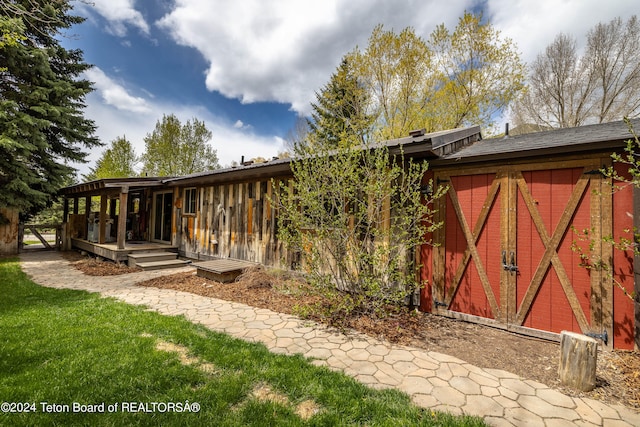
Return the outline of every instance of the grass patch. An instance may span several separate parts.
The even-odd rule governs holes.
[[[422,409],[412,405],[407,395],[394,390],[375,391],[344,375],[311,365],[305,358],[271,354],[263,345],[247,343],[190,323],[182,317],[169,317],[85,292],[44,288],[35,284],[22,272],[16,259],[0,259],[0,328],[2,335],[0,346],[0,402],[13,402],[13,406],[0,411],[0,425],[181,425],[263,426],[284,425],[456,425],[479,426],[484,424],[479,418],[455,417]],[[26,408],[34,412],[6,412]],[[199,411],[194,412],[194,403],[199,403]]]

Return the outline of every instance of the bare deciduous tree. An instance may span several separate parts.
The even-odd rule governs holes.
[[[589,58],[596,83],[594,95],[596,101],[593,112],[599,123],[618,120],[624,117],[636,117],[640,111],[640,24],[636,16],[632,16],[625,24],[619,17],[606,24],[600,23],[589,32],[587,49],[584,57]]]
[[[271,201],[279,209],[278,236],[292,253],[298,254],[301,267],[310,285],[323,295],[332,295],[337,288],[348,292],[342,295],[340,307],[332,307],[332,313],[359,312],[383,314],[389,304],[400,306],[420,288],[416,275],[415,249],[428,242],[428,233],[433,231],[440,225],[433,222],[432,201],[444,194],[444,187],[424,195],[421,190],[428,163],[405,158],[402,153],[393,156],[385,145],[360,147],[358,135],[350,135],[351,141],[340,141],[338,146],[320,141],[313,145],[298,145],[292,164],[293,178],[290,182],[282,182],[276,195]]]
[[[283,148],[283,152],[279,153],[279,157],[289,157],[295,150],[297,146],[304,143],[310,131],[308,121],[306,118],[300,116],[297,117],[292,129],[290,129],[284,139]],[[286,156],[281,155],[286,153]]]
[[[546,49],[544,53],[538,55],[532,66],[527,90],[515,106],[514,122],[518,125],[532,123],[540,126],[552,128],[561,128],[578,126],[584,124],[590,115],[590,100],[594,85],[592,75],[587,64],[577,56],[576,39],[568,35],[560,33]]]
[[[600,23],[588,32],[586,49],[581,58],[578,54],[575,38],[565,34],[559,34],[543,53],[539,54],[531,66],[528,87],[516,104],[512,112],[512,119],[517,126],[525,125],[536,125],[536,128],[562,128],[620,120],[624,117],[636,117],[640,112],[640,23],[635,15],[625,24],[619,17],[606,24]]]

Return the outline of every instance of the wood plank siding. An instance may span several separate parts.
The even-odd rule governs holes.
[[[195,213],[183,213],[181,209],[178,214],[180,227],[178,232],[181,254],[190,258],[204,260],[219,258],[233,258],[256,262],[270,266],[290,267],[291,258],[277,238],[276,209],[270,202],[271,198],[276,196],[271,179],[242,182],[184,187],[178,191],[179,200],[184,200],[186,188],[195,188],[197,196],[197,208]],[[276,181],[276,188],[283,178]]]

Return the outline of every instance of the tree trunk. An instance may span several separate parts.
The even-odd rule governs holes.
[[[566,331],[562,331],[561,335],[560,354],[560,362],[558,372],[561,383],[576,389],[583,391],[589,391],[595,389],[597,357],[597,341],[594,339],[581,334]]]

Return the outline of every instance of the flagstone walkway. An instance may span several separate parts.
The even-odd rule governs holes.
[[[447,355],[389,343],[358,333],[345,335],[331,331],[318,324],[268,310],[178,291],[136,286],[135,283],[158,276],[193,270],[193,267],[135,273],[118,276],[102,277],[87,276],[69,265],[59,252],[35,252],[21,254],[21,264],[24,271],[38,284],[49,287],[84,290],[94,292],[132,304],[140,304],[165,315],[183,315],[191,321],[244,340],[264,343],[273,353],[292,354],[298,353],[313,359],[313,363],[341,371],[374,388],[396,388],[409,394],[416,405],[441,411],[481,416],[492,426],[640,426],[640,412],[620,405],[608,405],[595,400],[567,396],[542,384],[522,379],[508,372],[491,369],[482,369]]]

